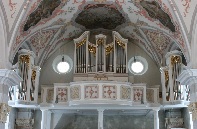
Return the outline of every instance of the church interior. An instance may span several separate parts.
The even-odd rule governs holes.
[[[196,15],[197,1],[185,0],[98,0],[2,0],[0,3],[0,40],[1,38],[0,52],[0,129],[197,129],[197,50],[196,52],[197,44],[197,19]]]

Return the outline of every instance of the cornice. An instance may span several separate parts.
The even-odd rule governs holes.
[[[12,70],[4,69],[0,69],[0,84],[3,84],[9,86],[14,86],[20,84],[18,83],[22,81],[22,79],[17,73]]]
[[[188,70],[183,70],[183,71],[179,76],[177,79],[177,81],[178,81],[183,85],[187,85],[192,86],[193,84],[197,84],[197,69],[186,69]]]

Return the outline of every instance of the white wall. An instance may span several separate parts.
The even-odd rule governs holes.
[[[50,84],[53,85],[53,83],[67,83],[72,82],[73,78],[73,69],[69,72],[71,73],[65,74],[59,74],[54,71],[52,65],[53,61],[57,56],[61,54],[65,54],[69,56],[72,60],[74,57],[74,44],[75,43],[71,42],[67,44],[65,43],[61,48],[61,53],[59,49],[54,53],[53,54],[46,62],[41,69],[40,78],[40,85],[46,84]]]
[[[129,76],[133,76],[134,78],[134,83],[147,83],[147,86],[160,85],[160,82],[161,78],[159,68],[156,64],[150,57],[150,56],[140,48],[134,44],[130,43],[128,43],[128,62],[129,60],[129,59],[135,56],[140,56],[146,59],[148,63],[148,70],[142,75],[133,75],[133,74],[129,72]]]
[[[151,58],[141,49],[137,46],[131,43],[128,43],[128,62],[130,58],[134,56],[141,56],[145,58],[147,60],[148,64],[148,69],[146,73],[144,75],[140,76],[133,76],[134,75],[130,73],[129,72],[129,76],[132,76],[134,77],[134,82],[137,83],[147,83],[148,86],[156,85],[160,85],[160,75],[159,68]],[[57,57],[60,53],[59,48],[45,63],[41,69],[40,80],[40,85],[42,85],[46,84],[50,85],[54,83],[68,83],[73,81],[73,68],[70,73],[61,75],[56,73],[53,69],[52,67],[52,63],[55,57]],[[74,51],[74,43],[72,42],[69,43],[64,43],[66,44],[61,47],[61,53],[68,55],[73,61],[74,55],[73,57]]]

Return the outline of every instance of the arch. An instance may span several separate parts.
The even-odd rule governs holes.
[[[6,27],[3,14],[1,13],[0,14],[0,40],[1,38],[0,47],[0,56],[1,54],[0,63],[0,69],[7,69],[11,68],[11,64],[8,59],[8,53],[9,55],[8,47],[7,38],[7,34]],[[2,10],[0,11],[2,12]]]
[[[196,58],[197,52],[196,48],[197,50],[197,16],[195,15],[193,28],[192,33],[192,37],[190,45],[191,43],[191,59],[189,63],[189,67],[196,69],[197,69],[197,59]]]

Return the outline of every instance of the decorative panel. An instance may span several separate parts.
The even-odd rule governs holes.
[[[25,128],[26,126],[26,128],[30,128],[33,127],[34,123],[34,119],[16,119],[16,125],[21,127],[21,126]]]
[[[88,85],[90,86],[85,86],[85,97],[86,99],[97,98],[99,97],[99,89],[98,85]]]
[[[167,127],[167,129],[174,128],[183,128],[184,126],[184,122],[183,118],[165,118],[165,122]]]
[[[131,99],[131,88],[127,86],[121,86],[121,99]]]
[[[73,87],[70,88],[71,99],[80,99],[80,86],[75,86]]]
[[[146,90],[147,92],[146,93],[147,101],[151,103],[154,103],[154,90],[152,89],[148,89]]]
[[[49,88],[51,89],[47,89],[47,93],[46,100],[47,103],[53,102],[54,92],[54,88]]]
[[[134,87],[133,90],[133,97],[134,95],[133,101],[136,102],[141,102],[143,99],[143,92],[144,88],[142,87]]]
[[[193,113],[192,114],[192,120],[195,121],[197,120],[197,102],[193,102],[189,104],[188,107],[189,112]]]
[[[11,109],[11,108],[8,104],[4,103],[0,103],[0,122],[2,123],[6,123],[7,119],[7,117]]]
[[[116,93],[117,95],[116,90],[116,86],[111,85],[113,86],[108,85],[104,85],[103,88],[103,98],[112,99],[116,99]]]
[[[57,88],[57,92],[58,102],[67,102],[67,97],[68,89],[66,88]]]

